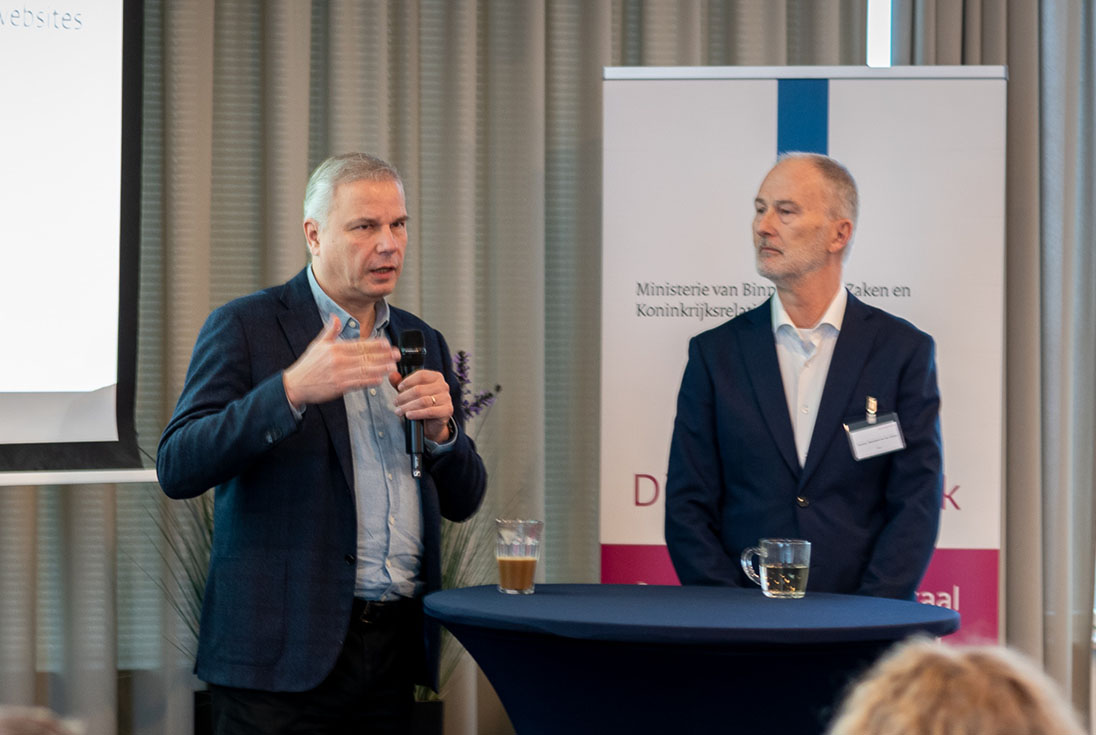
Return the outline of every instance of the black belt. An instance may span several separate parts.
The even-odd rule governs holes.
[[[409,620],[416,610],[419,601],[411,598],[400,598],[389,601],[374,601],[355,598],[352,607],[352,623],[358,625],[387,625],[396,622]]]

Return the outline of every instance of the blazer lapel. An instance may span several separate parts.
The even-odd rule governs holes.
[[[775,441],[780,454],[793,473],[798,477],[800,470],[793,432],[776,351],[771,321],[771,300],[743,315],[747,326],[739,332],[741,351],[761,414]]]
[[[280,296],[286,308],[278,317],[295,359],[299,358],[324,327],[310,288],[306,271],[302,271],[283,286]],[[348,423],[344,401],[339,398],[313,407],[308,410],[316,410],[323,420],[331,439],[348,487],[352,491],[354,486],[353,464],[349,436]]]
[[[849,292],[841,330],[836,343],[825,383],[805,465],[799,483],[800,488],[804,486],[821,461],[824,451],[836,432],[843,431],[845,409],[870,355],[878,325],[870,308]]]

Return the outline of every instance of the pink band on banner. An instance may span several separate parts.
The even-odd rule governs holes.
[[[964,644],[997,644],[999,640],[998,602],[999,592],[999,549],[937,549],[917,593],[917,601],[954,609],[961,615],[960,630],[946,638],[949,642]]]
[[[997,643],[999,638],[998,611],[999,571],[998,567],[999,549],[937,549],[916,595],[917,601],[956,610],[961,615],[961,626],[959,631],[947,637],[947,641],[962,644]],[[662,545],[620,545],[602,544],[601,549],[601,582],[607,584],[648,584],[675,585],[679,583],[666,547]]]
[[[614,545],[602,544],[601,549],[601,582],[608,584],[643,584],[678,585],[679,581],[665,545]]]

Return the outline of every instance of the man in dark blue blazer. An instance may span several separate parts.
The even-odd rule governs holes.
[[[391,165],[361,153],[329,158],[313,172],[306,191],[304,229],[312,263],[288,282],[233,301],[213,311],[199,334],[180,399],[160,442],[156,466],[162,488],[172,498],[190,498],[216,486],[213,547],[203,604],[196,674],[210,684],[217,733],[406,732],[415,682],[436,684],[438,628],[423,622],[421,595],[440,587],[440,519],[464,520],[476,511],[483,497],[487,474],[471,440],[462,430],[461,394],[444,337],[416,316],[387,304],[402,269],[407,240],[407,216],[402,181]],[[408,329],[423,333],[424,367],[401,377],[399,339]],[[413,477],[404,422],[421,421],[424,435],[421,479]]]
[[[857,186],[846,169],[829,157],[812,154],[784,155],[764,179],[755,201],[754,240],[758,271],[776,285],[774,296],[756,308],[692,339],[679,395],[668,469],[665,525],[667,545],[682,584],[749,586],[738,561],[742,551],[766,537],[802,538],[812,542],[809,590],[912,599],[931,557],[938,530],[943,481],[938,393],[933,340],[908,322],[859,301],[843,287],[843,262],[849,250],[858,208]],[[860,441],[857,428],[870,429],[877,422],[896,420],[906,446]]]

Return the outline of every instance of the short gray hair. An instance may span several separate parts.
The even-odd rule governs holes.
[[[322,162],[313,172],[306,187],[303,208],[304,220],[313,219],[323,228],[330,212],[335,191],[339,185],[361,180],[378,181],[395,181],[403,192],[403,182],[396,168],[382,159],[365,153],[355,152],[331,157]]]
[[[855,227],[858,216],[859,202],[857,186],[855,180],[847,168],[835,159],[823,154],[793,151],[781,154],[778,158],[777,164],[790,160],[801,160],[810,163],[822,175],[828,186],[831,197],[831,217],[850,219]]]

